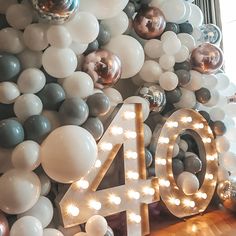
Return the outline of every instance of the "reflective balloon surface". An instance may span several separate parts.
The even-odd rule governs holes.
[[[223,64],[223,54],[221,50],[215,46],[209,43],[204,43],[195,49],[194,49],[191,55],[191,61],[192,67],[193,69],[205,74],[211,74],[217,71]]]
[[[145,83],[138,91],[138,95],[144,98],[149,101],[150,105],[150,111],[157,112],[161,112],[164,108],[166,104],[166,98],[164,90],[159,86],[155,84],[149,83]]]
[[[90,53],[90,54],[86,56],[84,62],[83,67],[83,71],[84,71],[90,75],[94,81],[95,85],[95,87],[102,89],[107,87],[111,87],[113,85],[118,81],[121,76],[121,62],[119,58],[114,54],[106,50],[98,50],[98,51]]]
[[[4,212],[3,214],[0,210],[0,236],[8,236],[9,234],[9,227],[8,222],[4,214]]]
[[[198,41],[211,43],[214,44],[219,44],[222,38],[222,34],[221,31],[216,25],[212,24],[204,24],[199,28],[201,32],[200,37]]]
[[[51,23],[63,23],[67,21],[77,10],[79,6],[79,0],[31,0],[33,6],[36,11],[41,19],[45,20]]]
[[[135,17],[133,24],[134,29],[137,34],[141,37],[145,39],[151,39],[155,38],[163,33],[164,30],[166,25],[166,21],[164,16],[161,10],[155,7],[148,7],[144,6],[146,7],[142,7]]]

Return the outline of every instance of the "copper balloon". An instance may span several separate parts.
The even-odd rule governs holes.
[[[164,15],[161,10],[155,7],[151,7],[143,6],[136,15],[133,22],[133,26],[135,31],[141,38],[148,39],[152,39],[157,37],[161,35],[165,29],[166,25],[166,21]]]
[[[87,55],[82,66],[82,70],[90,75],[94,82],[95,87],[101,89],[113,86],[120,78],[121,76],[121,62],[119,58],[114,54],[106,50],[98,50]]]
[[[0,236],[9,236],[9,227],[8,222],[4,214],[4,212],[3,214],[0,210]]]
[[[73,16],[78,9],[79,5],[79,0],[31,0],[33,7],[38,14],[38,15],[41,19],[51,23],[62,24],[66,22],[71,16]]]
[[[192,52],[190,61],[192,66],[192,69],[204,74],[212,74],[222,67],[223,63],[223,52],[219,48],[212,44],[208,43],[203,43],[195,49]]]

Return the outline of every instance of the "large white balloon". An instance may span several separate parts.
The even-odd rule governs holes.
[[[106,19],[114,17],[117,15],[124,9],[128,2],[128,0],[108,0],[110,1],[104,0],[81,0],[80,5],[80,10],[83,11],[90,12],[95,15],[98,19]]]
[[[106,234],[108,226],[107,222],[105,218],[99,215],[94,215],[87,221],[86,226],[86,231],[89,235],[93,236],[94,235],[98,236],[102,236]]]
[[[164,52],[162,46],[162,42],[160,40],[156,39],[152,39],[150,40],[149,40],[145,43],[144,48],[145,53],[148,57],[152,59],[156,59],[160,57],[164,54]]]
[[[26,216],[22,218],[21,218],[14,223],[10,231],[10,236],[43,236],[43,230],[41,222],[36,218],[31,216]]]
[[[173,90],[177,87],[178,83],[178,78],[176,74],[172,72],[167,72],[163,73],[160,77],[159,82],[161,87],[165,90],[169,91]]]
[[[126,35],[120,35],[111,39],[109,43],[105,45],[105,49],[109,50],[115,54],[120,58],[122,66],[122,73],[121,78],[126,79],[124,78],[129,78],[137,74],[141,69],[144,63],[144,52],[143,48],[139,42],[137,40],[130,36]]]
[[[0,209],[5,212],[9,214],[20,214],[30,209],[37,201],[40,195],[40,183],[39,179],[36,174],[32,172],[13,169],[11,170],[7,171],[4,175],[0,177]]]
[[[45,171],[48,175],[50,177],[58,182],[65,183],[70,183],[78,180],[86,174],[92,167],[97,157],[97,146],[95,141],[91,134],[83,128],[76,126],[63,126],[56,129],[46,138],[41,147],[41,156],[42,166]]]
[[[190,4],[191,8],[191,14],[189,18],[189,23],[191,23],[194,27],[198,27],[202,25],[203,23],[204,17],[202,12],[200,8],[196,5],[192,3]]]
[[[64,236],[60,231],[52,228],[46,228],[48,229],[44,229],[43,234],[43,236]]]

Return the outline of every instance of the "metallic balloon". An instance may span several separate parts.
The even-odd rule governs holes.
[[[0,236],[9,236],[9,227],[8,222],[3,212],[0,211]]]
[[[212,130],[216,137],[217,136],[221,136],[225,134],[227,130],[226,126],[225,126],[224,122],[220,121],[214,121],[216,122],[212,122],[210,125],[210,126]]]
[[[69,18],[75,14],[79,7],[79,0],[31,0],[33,7],[36,11],[41,19],[51,23],[58,24],[62,24],[66,22]]]
[[[220,48],[219,48],[212,44],[208,43],[203,43],[195,49],[193,51],[191,55],[191,63],[193,70],[195,70],[201,73],[206,74],[212,74],[222,67],[223,63],[223,53]]]
[[[164,90],[159,86],[157,84],[149,83],[145,83],[142,87],[141,86],[137,92],[137,95],[144,98],[149,101],[150,105],[150,111],[157,112],[161,112],[164,108],[166,104],[166,98]]]
[[[106,50],[100,50],[93,52],[86,56],[84,60],[84,62],[82,66],[82,70],[90,75],[94,81],[95,87],[101,89],[113,86],[120,78],[121,76],[121,62],[119,58],[114,54]]]
[[[203,42],[207,42],[213,44],[218,44],[220,43],[222,39],[222,35],[221,31],[218,26],[217,26],[213,24],[204,24],[199,28],[201,32],[200,37],[198,41]]]
[[[148,39],[152,39],[157,37],[161,35],[164,31],[166,26],[166,22],[165,17],[161,10],[155,7],[151,7],[143,6],[136,15],[133,22],[133,26],[135,31],[141,38]]]

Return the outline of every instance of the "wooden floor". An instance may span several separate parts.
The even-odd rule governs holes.
[[[152,231],[151,236],[236,236],[236,215],[223,210],[217,210],[217,209],[204,214],[204,215],[200,216],[196,216],[185,220],[180,220],[173,217],[167,214],[161,215],[160,219],[156,219],[154,223],[153,219],[151,225]]]

